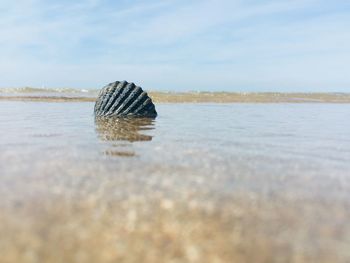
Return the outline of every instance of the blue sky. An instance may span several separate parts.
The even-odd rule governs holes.
[[[98,88],[114,80],[129,80],[149,90],[183,91],[187,90],[232,91],[329,91],[350,92],[350,0],[326,0],[192,0],[135,1],[89,0],[64,1],[42,0],[2,0],[0,4],[0,87],[44,86],[53,87]]]

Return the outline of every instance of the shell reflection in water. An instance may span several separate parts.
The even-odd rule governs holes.
[[[151,135],[145,134],[145,131],[152,130],[154,129],[154,124],[155,120],[150,118],[96,118],[95,121],[97,134],[101,141],[106,142],[111,142],[108,149],[104,152],[106,155],[115,156],[131,157],[136,155],[134,150],[131,144],[135,142],[146,141],[151,141],[153,136]]]

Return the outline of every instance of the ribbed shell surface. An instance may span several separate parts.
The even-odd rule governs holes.
[[[155,118],[157,114],[155,107],[151,99],[145,91],[143,91],[141,87],[137,86],[133,83],[129,83],[125,81],[116,81],[105,86],[100,92],[95,104],[94,112],[96,117],[146,117]]]

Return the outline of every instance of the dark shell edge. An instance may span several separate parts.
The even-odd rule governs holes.
[[[133,83],[129,83],[126,81],[117,81],[107,85],[101,89],[95,104],[94,111],[95,117],[100,117],[104,118],[108,117],[123,117],[156,118],[157,114],[156,110],[151,98],[148,95],[141,87],[137,86]]]

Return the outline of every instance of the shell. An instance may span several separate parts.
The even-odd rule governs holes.
[[[157,115],[154,104],[153,104],[152,100],[145,91],[143,91],[141,87],[137,86],[133,83],[129,83],[126,81],[116,81],[102,88],[96,101],[94,111],[96,117],[144,117],[155,118]]]

